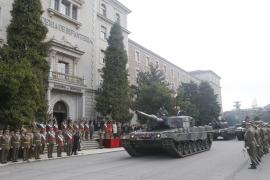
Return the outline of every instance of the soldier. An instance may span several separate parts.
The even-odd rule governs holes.
[[[257,160],[257,144],[255,136],[256,131],[254,127],[249,123],[247,123],[247,128],[244,138],[245,136],[245,148],[246,148],[250,158],[251,162],[250,170],[251,169],[256,169],[258,164],[260,163]]]
[[[62,152],[64,148],[64,137],[63,137],[61,129],[60,131],[59,129],[56,137],[57,151],[57,157],[62,157]]]
[[[3,135],[3,131],[4,130],[0,129],[0,161],[1,159],[2,150],[1,145],[1,140]]]
[[[102,149],[103,147],[103,138],[105,133],[102,127],[101,129],[100,127],[99,132],[99,148]]]
[[[261,140],[259,127],[258,129],[257,125],[253,124],[251,125],[254,127],[255,131],[256,149],[256,155],[259,162],[261,162],[261,159],[263,155],[262,145]]]
[[[14,134],[11,135],[11,139],[12,153],[12,160],[13,162],[17,162],[19,150],[21,142],[21,136],[19,132],[19,130],[16,130]]]
[[[40,159],[40,155],[41,143],[41,136],[39,131],[37,130],[39,129],[35,129],[34,131],[33,138],[33,143],[34,151],[35,159]]]
[[[88,140],[89,139],[90,129],[88,124],[85,120],[84,125],[85,139],[86,140]]]
[[[11,145],[11,139],[9,134],[9,130],[4,130],[4,132],[1,138],[1,146],[2,150],[1,157],[1,163],[7,163],[7,160],[9,152]]]
[[[40,154],[44,154],[44,152],[46,141],[46,129],[44,124],[40,124],[40,129],[41,141]]]
[[[49,130],[46,135],[47,146],[48,152],[48,158],[52,158],[54,156],[52,156],[54,144],[55,144],[55,134],[53,130],[53,128],[50,124],[49,126]]]
[[[268,138],[269,138],[267,130],[266,124],[262,124],[262,128],[261,126],[262,131],[263,145],[263,150],[264,154],[265,154],[269,153],[269,149]]]
[[[73,139],[72,134],[70,129],[68,129],[64,131],[65,144],[66,148],[67,156],[70,156],[72,151],[73,141]]]
[[[29,152],[30,146],[31,136],[29,132],[25,132],[27,131],[24,129],[22,130],[21,139],[21,143],[23,151],[23,161],[28,161],[29,159]]]

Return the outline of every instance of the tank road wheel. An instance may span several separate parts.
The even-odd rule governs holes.
[[[199,144],[200,151],[203,151],[204,149],[203,141],[201,140],[200,139]]]
[[[184,143],[183,147],[184,151],[184,155],[188,155],[189,153],[189,145],[187,141],[186,143]]]
[[[196,153],[197,151],[196,142],[191,142],[191,145],[192,153]]]
[[[178,143],[177,148],[177,152],[179,156],[179,157],[183,157],[184,153],[184,145],[182,143]]]
[[[195,142],[196,152],[199,152],[201,150],[200,146],[199,141],[197,141]]]

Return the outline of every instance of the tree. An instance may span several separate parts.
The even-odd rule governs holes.
[[[131,104],[131,100],[130,89],[128,82],[128,72],[126,68],[127,60],[127,54],[124,48],[123,39],[121,28],[119,24],[115,23],[112,27],[110,32],[110,36],[108,40],[108,46],[105,52],[105,65],[102,70],[103,74],[102,75],[103,81],[102,86],[97,93],[96,100],[96,110],[105,116],[107,115],[111,115],[113,119],[118,121],[125,122],[130,121],[132,116],[130,112],[129,112]]]
[[[47,109],[46,92],[45,88],[48,76],[48,65],[46,58],[48,51],[48,44],[44,42],[48,29],[42,24],[41,18],[42,12],[41,4],[39,0],[15,0],[13,4],[13,8],[11,12],[12,18],[10,24],[7,29],[7,43],[0,51],[0,62],[1,74],[0,87],[1,91],[0,96],[1,101],[0,110],[0,117],[3,122],[1,123],[17,126],[24,124],[30,124],[35,119],[42,121],[46,119]]]
[[[201,82],[199,86],[198,109],[199,107],[199,119],[198,124],[200,125],[204,125],[209,124],[212,120],[216,119],[217,120],[220,114],[220,111],[221,109],[217,101],[217,95],[214,94],[214,90],[213,90],[208,82]]]
[[[37,120],[45,121],[47,113],[47,107],[46,90],[49,66],[46,60],[48,53],[48,43],[44,42],[48,31],[47,27],[43,24],[41,20],[41,16],[43,12],[42,7],[40,0],[15,0],[13,4],[13,8],[11,12],[12,18],[10,24],[7,29],[7,42],[9,49],[13,49],[9,52],[9,56],[12,56],[14,61],[20,61],[24,60],[29,61],[32,68],[33,72],[38,78],[37,86],[38,90],[38,96],[36,100],[37,109],[34,113]]]
[[[198,121],[199,113],[198,104],[199,90],[197,84],[193,83],[195,82],[191,82],[189,83],[182,83],[178,90],[176,98],[176,106],[180,106],[181,110],[185,113],[183,114],[193,117],[196,121],[196,122]]]
[[[150,70],[146,72],[140,72],[138,73],[137,82],[138,86],[136,87],[135,94],[134,109],[139,110],[145,112],[149,114],[155,114],[158,112],[159,108],[163,106],[170,112],[172,112],[173,108],[173,102],[172,91],[168,88],[168,84],[166,83],[164,74],[156,67],[152,65],[150,65]],[[144,118],[140,118],[141,122],[142,123],[146,122]]]

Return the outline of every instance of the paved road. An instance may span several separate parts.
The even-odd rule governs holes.
[[[270,178],[270,155],[264,157],[262,165],[256,170],[247,169],[249,165],[248,157],[244,157],[242,150],[243,142],[233,141],[220,141],[214,143],[211,150],[206,152],[180,159],[174,159],[168,156],[151,156],[136,158],[131,158],[125,151],[102,154],[77,157],[73,157],[66,159],[53,160],[8,166],[0,168],[0,180],[16,180],[20,179],[27,180],[48,180],[74,180],[81,180],[83,179],[92,180],[163,180],[242,180],[256,179],[257,180],[265,180]]]

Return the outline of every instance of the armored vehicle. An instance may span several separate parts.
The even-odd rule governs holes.
[[[244,136],[246,131],[246,122],[244,121],[243,120],[242,124],[238,124],[235,126],[236,136],[239,141],[243,141],[244,140]]]
[[[179,116],[165,117],[167,116],[158,117],[154,115],[150,115],[140,111],[135,111],[138,115],[147,118],[147,129],[140,132],[133,132],[129,134],[122,137],[122,144],[126,151],[132,156],[138,156],[159,151],[166,152],[170,155],[174,157],[183,157],[205,151],[210,149],[212,144],[213,134],[213,130],[211,126],[200,126],[196,127],[193,118],[189,116]]]
[[[227,140],[234,139],[236,136],[235,128],[233,127],[229,127],[227,122],[223,122],[214,120],[211,124],[214,130],[214,134],[213,139],[216,140]]]

